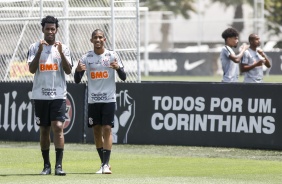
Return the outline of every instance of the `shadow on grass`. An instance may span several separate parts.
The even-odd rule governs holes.
[[[16,173],[14,174],[0,174],[0,177],[4,177],[19,176],[43,176],[41,177],[53,176],[64,177],[62,176],[61,176],[53,174],[48,175],[34,174],[20,174]],[[67,173],[66,176],[69,175],[98,175],[100,174],[92,173]]]

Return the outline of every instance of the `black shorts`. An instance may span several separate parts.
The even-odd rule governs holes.
[[[97,125],[109,125],[112,127],[114,127],[114,118],[116,106],[114,101],[110,103],[98,103],[88,104],[88,127],[91,127]]]
[[[66,100],[64,99],[57,99],[53,100],[34,100],[35,114],[36,118],[36,122],[38,126],[49,126],[51,125],[51,121],[59,121],[64,122],[66,118],[65,113],[66,115]]]

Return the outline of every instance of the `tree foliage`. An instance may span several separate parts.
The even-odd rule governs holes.
[[[265,16],[268,29],[269,30],[271,34],[279,35],[281,33],[282,29],[281,27],[282,23],[282,1],[280,0],[264,0]],[[224,4],[226,7],[233,6],[237,7],[243,4],[243,3],[247,3],[252,6],[254,5],[254,0],[213,0],[213,2],[218,2]],[[233,17],[236,18],[236,15]]]
[[[213,0],[213,2],[218,2],[224,4],[226,7],[233,6],[241,5],[245,3],[253,4],[253,0]]]
[[[196,12],[196,10],[193,6],[193,3],[197,0],[179,0],[175,1],[169,0],[140,0],[140,4],[143,6],[147,6],[149,9],[149,11],[169,11],[173,12],[174,15],[181,15],[185,18],[188,19],[189,17],[189,11]]]
[[[226,7],[233,6],[235,7],[234,18],[235,19],[239,19],[243,18],[243,5],[244,3],[248,3],[250,4],[254,1],[252,0],[235,0],[237,1],[231,0],[213,0],[213,2],[218,2],[226,6]],[[244,23],[242,22],[236,22],[234,21],[231,26],[232,27],[236,29],[240,32],[244,29]]]
[[[265,6],[266,14],[265,16],[267,20],[268,29],[270,30],[272,34],[278,35],[281,34],[282,28],[282,1],[280,0],[265,0]]]
[[[149,8],[149,11],[172,11],[175,16],[177,15],[181,15],[185,18],[187,19],[191,16],[189,16],[189,12],[196,12],[195,8],[193,6],[194,2],[198,0],[179,0],[175,1],[169,0],[140,0],[140,4],[141,6],[145,6]],[[162,40],[161,38],[162,41],[160,45],[160,49],[163,51],[168,51],[169,48],[172,47],[170,41],[168,40],[169,36],[170,27],[171,27],[170,23],[164,22],[161,26]],[[165,20],[169,19],[169,16],[165,14],[162,14],[162,19]]]

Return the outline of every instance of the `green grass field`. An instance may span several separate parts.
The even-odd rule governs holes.
[[[65,149],[63,167],[67,174],[66,176],[55,176],[54,174],[46,176],[42,176],[38,174],[42,170],[43,166],[40,150],[39,143],[23,142],[0,142],[0,183],[22,183],[26,184],[35,183],[46,183],[55,184],[66,183],[70,184],[77,183],[82,183],[141,184],[145,184],[206,183],[223,184],[230,183],[234,184],[243,183],[254,184],[261,183],[281,183],[282,179],[282,151],[252,150],[228,148],[212,148],[181,146],[132,145],[118,145],[114,144],[110,163],[112,167],[113,174],[109,175],[104,175],[94,174],[99,167],[99,160],[94,144],[66,144]],[[53,164],[54,162],[54,149],[51,149],[51,158]]]
[[[54,174],[47,176],[43,176],[39,175],[43,167],[43,163],[41,155],[39,143],[23,142],[0,142],[0,183],[10,184],[27,184],[34,183],[39,184],[43,183],[54,184],[59,184],[63,183],[72,184],[78,183],[113,184],[172,184],[179,183],[183,184],[187,183],[226,184],[259,184],[270,183],[268,184],[282,183],[282,152],[278,151],[237,149],[231,148],[218,148],[179,146],[134,145],[113,145],[113,151],[111,157],[112,175],[100,175],[94,174],[99,168],[99,159],[94,144],[72,144],[66,143],[65,148],[63,167],[68,176],[54,176]],[[142,81],[171,81],[204,82],[220,82],[222,76],[208,76],[204,77],[186,76],[152,76],[146,77],[142,76]],[[282,76],[265,76],[263,80],[267,83],[282,83]],[[54,148],[52,144],[51,151],[51,158],[53,167],[55,160]]]
[[[216,75],[214,76],[143,76],[141,77],[141,81],[179,81],[196,82],[221,82],[222,76]],[[282,83],[282,75],[266,75],[268,76],[264,76],[264,82],[267,83]],[[243,76],[240,76],[239,78],[239,82],[242,82],[243,80]]]

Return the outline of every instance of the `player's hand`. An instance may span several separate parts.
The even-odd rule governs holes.
[[[42,52],[43,48],[44,45],[48,46],[49,44],[44,40],[40,40],[39,48],[38,51],[41,52]]]
[[[262,56],[265,57],[263,50],[259,48],[257,48],[257,52]]]
[[[265,63],[265,59],[264,59],[257,61],[256,66],[261,66]]]
[[[248,49],[249,47],[249,45],[245,43],[243,43],[240,48],[240,50],[244,50],[244,51]]]
[[[78,64],[76,68],[76,70],[77,72],[86,71],[86,67],[85,64],[84,64],[79,60]]]
[[[58,41],[56,42],[55,42],[54,46],[57,47],[58,50],[60,54],[64,53],[62,51],[62,43]]]
[[[110,67],[116,70],[120,68],[120,66],[119,66],[117,61],[115,60],[114,62],[110,63]]]

